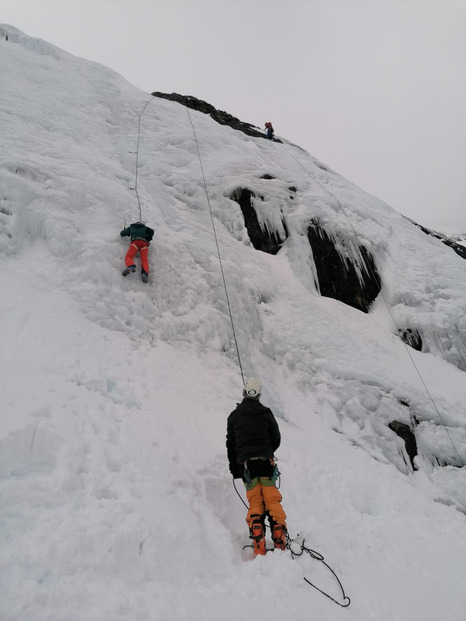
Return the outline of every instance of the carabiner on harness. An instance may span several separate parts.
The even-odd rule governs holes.
[[[274,457],[275,458],[271,458],[271,465],[274,467],[271,479],[274,485],[275,485],[276,481],[280,476],[281,474],[278,468],[278,466],[276,462],[276,458]]]
[[[244,471],[243,475],[245,483],[248,489],[252,481],[250,473],[247,466],[247,459],[244,463]]]

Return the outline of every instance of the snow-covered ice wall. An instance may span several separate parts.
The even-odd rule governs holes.
[[[336,619],[335,606],[303,583],[303,572],[318,571],[279,553],[248,563],[240,548],[248,541],[243,508],[231,485],[225,455],[225,419],[241,397],[242,373],[261,377],[264,401],[278,417],[284,440],[278,453],[285,507],[291,532],[302,531],[311,545],[322,550],[341,575],[353,603],[344,613],[347,620],[464,619],[466,478],[465,361],[466,323],[465,261],[451,249],[281,136],[278,144],[220,125],[207,115],[138,90],[109,69],[71,55],[8,26],[0,26],[0,122],[3,134],[0,155],[1,366],[0,487],[2,516],[0,563],[2,620],[233,619],[248,616],[300,619],[311,609],[319,619]],[[307,231],[314,221],[364,275],[361,247],[372,255],[382,288],[367,313],[321,294],[317,266]],[[151,281],[143,286],[137,275],[121,278],[127,242],[119,237],[121,228],[140,217],[135,188],[136,157],[142,218],[157,231],[150,249]],[[237,196],[240,189],[248,190],[260,229],[276,237],[279,247],[274,255],[254,249]],[[404,424],[416,440],[415,471],[403,440],[395,433],[393,423]],[[417,330],[422,338],[422,352],[406,346],[397,331]],[[241,360],[240,369],[217,251],[217,238]],[[139,113],[150,99],[144,112],[137,155]]]

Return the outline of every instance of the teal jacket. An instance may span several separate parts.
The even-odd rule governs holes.
[[[120,233],[120,237],[130,236],[131,241],[136,240],[141,240],[145,241],[149,243],[152,239],[154,234],[154,230],[141,222],[137,222],[132,224],[128,227],[124,229]]]

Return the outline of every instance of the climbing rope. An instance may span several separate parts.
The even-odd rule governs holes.
[[[237,489],[236,486],[234,477],[232,478],[233,486],[238,496],[245,507],[249,510],[249,509],[248,505],[247,505]]]
[[[223,265],[221,257],[218,239],[210,199],[208,192],[206,180],[200,152],[198,139],[192,119],[188,108],[186,108],[189,120],[192,128],[197,150],[203,182],[205,192],[209,209],[220,268],[232,330],[237,356],[242,378],[244,385],[245,379],[239,349],[238,342],[233,317]],[[139,150],[141,130],[141,118],[149,104],[156,98],[154,96],[146,102],[138,116],[138,127],[136,151],[135,188],[139,209],[139,219],[142,220],[142,212],[141,203],[138,191]]]
[[[138,129],[136,151],[135,178],[135,191],[138,203],[139,209],[139,220],[142,221],[142,212],[140,199],[138,191],[138,178],[139,156],[139,150],[141,127],[141,118],[146,109],[151,102],[154,101],[155,97],[153,97],[147,101],[138,116]]]
[[[192,129],[196,145],[203,182],[204,189],[210,214],[212,226],[217,252],[223,283],[228,310],[231,323],[238,361],[244,385],[245,380],[239,349],[233,317],[228,291],[223,264],[220,252],[219,244],[210,200],[201,156],[200,152],[198,139],[189,109],[190,108],[186,108],[189,119]]]
[[[412,355],[407,345],[403,340],[404,347],[432,405],[437,414],[459,460],[459,465],[463,461],[442,416]],[[341,212],[347,220],[357,239],[359,236],[352,222],[340,201],[331,191],[320,182],[313,173],[306,169],[302,163],[292,155],[284,143],[282,144],[286,152],[302,169],[308,175],[333,198]],[[396,329],[400,334],[400,330],[396,321],[382,290],[381,289],[380,294]],[[371,266],[368,262],[366,266],[372,277],[377,278]]]

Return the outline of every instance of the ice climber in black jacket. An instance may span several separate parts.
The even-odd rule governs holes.
[[[265,516],[269,518],[275,548],[285,549],[286,537],[286,515],[281,505],[282,497],[275,485],[275,470],[274,452],[280,446],[281,436],[277,422],[271,410],[259,402],[262,388],[259,379],[251,378],[246,381],[243,392],[243,400],[230,415],[227,422],[227,436],[226,445],[230,471],[234,478],[242,478],[244,483],[249,504],[249,508],[246,520],[250,530],[255,555],[266,553],[265,538]]]

